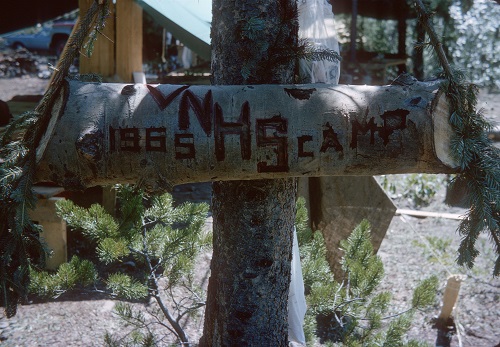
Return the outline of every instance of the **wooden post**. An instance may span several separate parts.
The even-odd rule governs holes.
[[[56,214],[56,210],[55,205],[58,200],[65,199],[63,198],[53,196],[62,193],[63,189],[59,187],[44,187],[38,186],[33,188],[38,198],[36,208],[30,212],[30,218],[35,222],[43,226],[43,231],[41,236],[48,246],[52,251],[52,256],[47,259],[46,268],[52,270],[56,270],[59,266],[67,261],[67,245],[66,222]]]
[[[60,118],[47,133],[38,150],[38,179],[58,182],[64,187],[83,188],[89,186],[141,181],[152,189],[183,183],[222,180],[343,175],[369,175],[417,172],[439,173],[454,172],[455,164],[448,151],[452,130],[448,123],[448,108],[445,96],[438,91],[439,82],[386,86],[277,85],[243,86],[198,86],[98,84],[69,82],[53,110]]]
[[[133,0],[119,0],[116,4],[116,74],[120,81],[129,82],[133,82],[133,72],[142,71],[142,46],[143,42],[142,35],[143,34],[142,25],[143,20],[142,13],[142,8]]]
[[[142,37],[143,32],[142,27],[143,18],[142,15],[142,8],[133,0],[120,0],[114,5],[112,1],[109,1],[110,13],[103,31],[99,35],[101,36],[96,42],[91,57],[85,57],[83,54],[80,59],[80,73],[83,74],[93,73],[98,74],[106,80],[115,80],[123,82],[133,82],[133,73],[142,71],[142,46],[143,42]],[[79,0],[80,13],[84,13],[90,6],[93,0]]]
[[[456,331],[455,323],[452,314],[454,308],[457,300],[461,284],[464,279],[464,277],[460,275],[452,275],[448,277],[446,288],[443,295],[443,304],[440,315],[434,321],[433,327],[437,329],[436,347],[450,347],[451,345],[453,335]]]
[[[106,21],[106,24],[102,32],[102,36],[98,38],[95,43],[92,55],[88,58],[84,50],[80,56],[80,61],[79,70],[80,74],[85,74],[94,73],[103,77],[104,79],[108,79],[115,75],[115,12],[113,2],[109,0],[109,6],[110,14]],[[91,4],[95,0],[79,0],[80,15],[86,13]]]
[[[447,285],[444,292],[443,297],[443,304],[440,315],[439,315],[438,319],[447,320],[451,315],[456,303],[458,296],[461,284],[463,277],[459,275],[450,275],[447,280]]]

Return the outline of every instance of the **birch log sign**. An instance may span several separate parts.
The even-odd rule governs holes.
[[[133,85],[67,82],[54,109],[53,120],[38,151],[39,167],[37,181],[53,181],[70,188],[139,181],[151,189],[198,181],[271,178],[294,176],[353,175],[370,175],[418,172],[438,173],[451,172],[456,165],[450,157],[448,149],[452,131],[448,124],[448,106],[444,96],[438,90],[438,82],[422,83],[413,81],[410,85],[373,86],[315,85],[195,86],[137,84]]]

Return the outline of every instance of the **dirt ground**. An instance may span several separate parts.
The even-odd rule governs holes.
[[[420,280],[435,274],[440,278],[440,298],[449,274],[462,274],[467,276],[462,285],[457,306],[454,314],[458,329],[451,346],[488,347],[500,346],[500,327],[499,323],[500,305],[500,278],[492,278],[494,255],[487,237],[483,235],[478,242],[481,253],[473,270],[460,269],[454,262],[459,241],[459,237],[455,231],[459,221],[441,218],[417,218],[405,216],[395,216],[379,251],[386,270],[382,288],[393,293],[393,311],[399,312],[408,308],[411,301],[411,292]],[[85,293],[78,293],[63,296],[50,302],[33,303],[19,307],[18,314],[12,319],[8,320],[0,313],[0,346],[102,346],[105,332],[125,335],[127,331],[112,312],[117,301],[104,296]],[[41,94],[48,81],[33,77],[0,78],[0,100],[8,101],[15,95]],[[432,329],[430,319],[438,314],[440,303],[436,303],[431,310],[418,313],[408,336],[433,344],[436,337],[436,330]],[[202,201],[210,201],[210,187],[206,185],[190,185],[176,188],[174,195],[179,199]],[[500,121],[500,95],[481,92],[479,106],[484,108],[488,117]],[[444,202],[446,190],[442,185],[433,201],[425,210],[452,213],[464,213],[462,208],[447,206]],[[186,323],[191,341],[197,341],[201,335],[203,318],[199,318]],[[211,254],[202,255],[198,263],[198,276],[206,282]],[[399,208],[413,208],[408,201],[396,196],[395,202]],[[212,220],[207,219],[208,227]]]

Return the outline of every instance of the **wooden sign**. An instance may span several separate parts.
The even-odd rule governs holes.
[[[54,110],[53,121],[38,151],[39,170],[36,179],[54,181],[66,187],[81,188],[89,186],[140,181],[152,189],[188,182],[220,180],[272,178],[296,176],[363,175],[420,172],[438,173],[451,172],[456,165],[447,153],[452,132],[448,124],[448,105],[436,82],[392,86],[300,85],[197,86],[130,84],[105,84],[70,82],[66,85]]]

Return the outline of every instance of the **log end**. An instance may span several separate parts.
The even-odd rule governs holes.
[[[441,91],[438,90],[431,107],[431,111],[434,133],[433,132],[434,139],[435,153],[437,157],[442,163],[451,168],[458,168],[459,164],[457,160],[453,158],[451,151],[451,142],[454,132],[449,122],[450,113],[450,106],[445,94]]]

